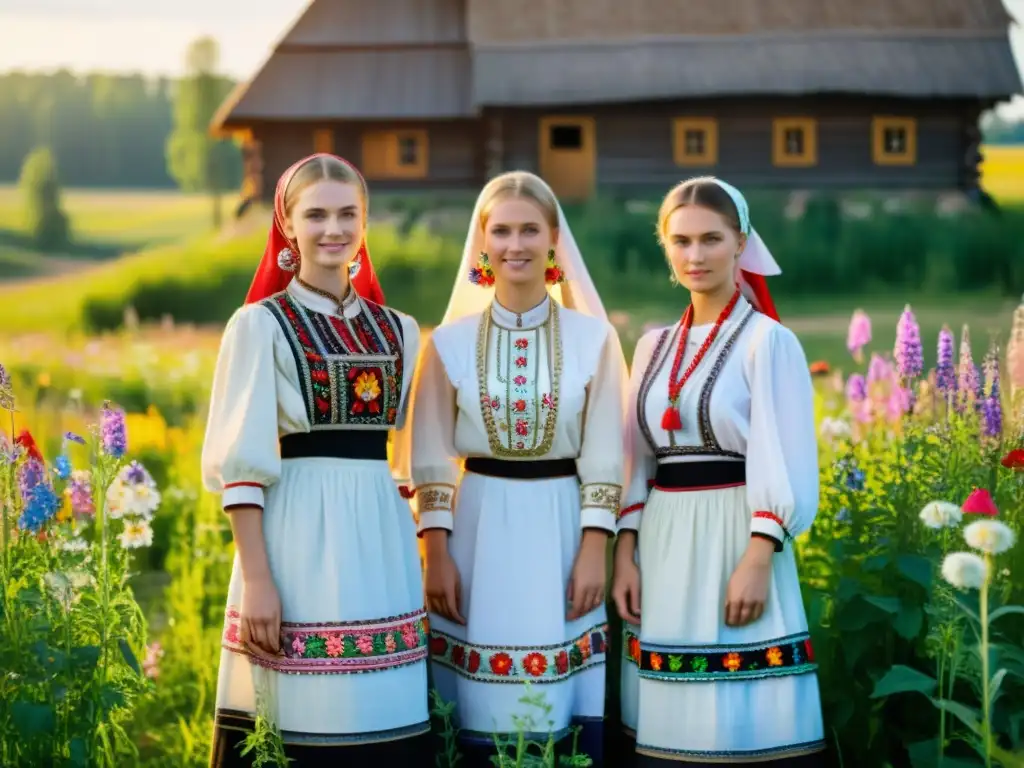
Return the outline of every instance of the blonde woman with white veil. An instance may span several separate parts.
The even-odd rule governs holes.
[[[520,730],[542,741],[565,738],[573,725],[583,726],[580,747],[600,765],[605,693],[604,661],[609,638],[605,602],[607,541],[614,532],[624,477],[625,390],[628,379],[623,354],[556,198],[548,186],[532,173],[512,172],[494,178],[483,189],[475,207],[458,276],[445,317],[426,344],[413,396],[412,470],[421,534],[426,544],[426,587],[435,688],[445,700],[457,703],[455,717],[470,766],[493,752],[494,737],[513,736]],[[544,697],[550,712],[522,703],[527,683]]]

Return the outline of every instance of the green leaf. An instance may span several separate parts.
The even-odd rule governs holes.
[[[931,677],[904,665],[893,665],[876,684],[870,698],[875,699],[906,692],[916,692],[929,695],[933,692],[937,685],[936,681]]]
[[[989,622],[990,624],[1003,616],[1013,614],[1019,614],[1024,615],[1024,606],[1004,606],[992,612],[989,616]]]
[[[71,656],[72,662],[75,667],[94,667],[98,664],[101,654],[101,649],[97,646],[83,646],[72,649]]]
[[[921,586],[926,589],[931,589],[933,577],[933,567],[931,561],[921,555],[900,555],[897,559],[897,566],[900,573]]]
[[[69,744],[69,765],[75,768],[86,768],[88,765],[87,747],[85,741],[81,738],[73,738]]]
[[[976,710],[954,701],[943,699],[932,699],[933,704],[941,710],[948,712],[956,717],[977,735],[981,735],[980,714]]]
[[[924,741],[920,741],[907,745],[907,750],[910,760],[912,768],[934,768],[937,762],[937,758],[939,750],[939,742],[938,737]]]
[[[873,555],[864,560],[863,566],[865,571],[872,572],[877,572],[885,569],[891,563],[891,557],[887,554]]]
[[[904,606],[893,620],[893,626],[896,632],[902,637],[906,639],[911,640],[917,637],[921,629],[923,622],[923,612],[918,606]]]
[[[11,714],[15,725],[21,735],[27,739],[38,735],[49,735],[54,731],[56,719],[53,707],[46,704],[38,704],[21,701],[16,701],[11,708]]]
[[[895,597],[886,597],[870,595],[866,595],[862,597],[866,602],[887,613],[894,614],[899,611],[901,604],[899,599]]]
[[[141,674],[141,669],[136,657],[127,641],[123,638],[119,638],[118,643],[121,653],[125,660],[137,675]]]
[[[105,713],[119,707],[123,707],[126,703],[126,699],[123,693],[119,690],[109,685],[104,685],[100,691],[100,700],[102,709]]]
[[[1000,689],[1008,671],[1007,669],[1003,668],[995,672],[991,677],[989,686],[990,704],[994,705],[998,698]]]

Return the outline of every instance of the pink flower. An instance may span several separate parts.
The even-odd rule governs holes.
[[[525,385],[527,380],[525,376],[522,375],[518,375],[514,377],[513,381],[516,386],[521,386]]]
[[[414,625],[412,624],[406,624],[401,627],[401,633],[403,642],[409,650],[417,647],[419,643],[419,635]]]
[[[157,679],[159,675],[159,661],[164,655],[161,644],[156,642],[146,646],[147,653],[142,665],[145,676],[151,679]]]
[[[225,633],[225,639],[227,642],[235,644],[240,643],[239,632],[239,625],[233,621],[227,625]]]
[[[962,507],[962,511],[966,514],[973,514],[985,516],[998,516],[998,510],[988,490],[984,489],[975,489],[968,497],[965,501]]]
[[[326,651],[329,657],[337,657],[342,655],[343,651],[343,643],[342,638],[338,635],[333,635],[328,638],[326,644]]]
[[[356,646],[359,650],[359,651],[365,655],[369,655],[373,653],[373,641],[371,636],[363,634],[356,641]]]
[[[858,308],[853,314],[848,330],[847,347],[849,351],[859,363],[862,359],[863,355],[862,348],[872,340],[872,331],[871,322],[869,316]]]
[[[293,640],[292,644],[292,648],[296,654],[300,656],[304,654],[305,650],[305,644],[303,638],[300,636],[296,635]]]
[[[393,653],[396,651],[397,645],[392,634],[388,633],[385,638],[385,648],[388,653]]]

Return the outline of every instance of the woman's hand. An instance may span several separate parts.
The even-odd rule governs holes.
[[[629,531],[625,531],[619,534],[620,540],[616,545],[612,593],[620,618],[635,625],[641,624],[641,575],[634,558],[635,547],[635,534]],[[627,541],[627,537],[633,537],[634,541]]]
[[[252,645],[270,654],[277,654],[280,650],[281,601],[272,577],[268,575],[243,582],[243,591],[240,612],[240,633],[242,644]]]
[[[759,537],[752,537],[747,549],[730,578],[727,588],[725,608],[725,624],[729,626],[744,626],[758,620],[764,612],[771,575],[774,544]]]
[[[605,531],[588,530],[583,533],[581,542],[571,574],[567,591],[567,599],[571,606],[567,614],[568,621],[577,619],[596,609],[604,600],[606,584],[606,547],[608,536]]]
[[[444,530],[431,530],[424,533],[427,540],[426,553],[426,565],[424,577],[427,610],[464,626],[466,622],[461,613],[461,581],[458,569],[447,548],[448,531]]]

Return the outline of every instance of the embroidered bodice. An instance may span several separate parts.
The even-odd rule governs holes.
[[[682,430],[668,432],[660,426],[668,401],[669,373],[680,335],[680,324],[649,332],[639,340],[634,356],[628,397],[632,471],[619,519],[619,529],[636,529],[659,462],[715,460],[745,461],[748,495],[753,513],[767,513],[773,517],[754,516],[752,526],[782,541],[787,533],[794,537],[811,525],[818,502],[818,460],[812,385],[805,355],[793,332],[756,311],[746,300],[741,298],[706,354],[682,390],[679,402]],[[692,327],[681,366],[688,365],[713,327],[709,324]]]
[[[351,291],[341,305],[292,281],[284,292],[239,309],[226,324],[215,372],[202,459],[204,483],[209,491],[224,494],[224,505],[262,502],[264,488],[274,483],[280,475],[279,438],[285,435],[323,430],[395,430],[404,427],[409,391],[419,347],[419,327],[411,317],[360,298]]]
[[[418,496],[421,527],[451,527],[453,501],[462,459],[475,455],[510,460],[577,459],[586,524],[613,529],[623,476],[623,415],[625,387],[625,366],[617,335],[610,325],[547,300],[522,315],[511,312],[495,302],[484,314],[465,318],[435,330],[424,352],[414,403],[412,473]]]

